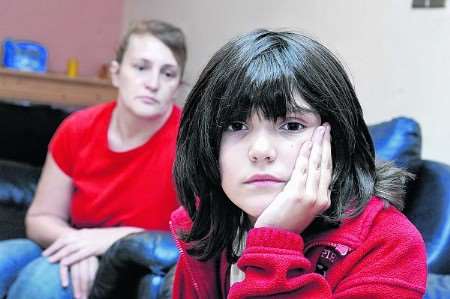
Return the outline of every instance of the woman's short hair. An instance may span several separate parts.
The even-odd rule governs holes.
[[[134,24],[127,32],[122,39],[116,54],[116,61],[121,63],[129,42],[130,36],[135,35],[149,34],[157,38],[169,48],[173,54],[180,68],[182,76],[184,72],[187,56],[187,52],[184,34],[181,29],[171,24],[157,20],[141,20]]]
[[[174,173],[180,200],[193,220],[192,230],[181,237],[192,245],[190,253],[204,260],[227,247],[230,260],[236,257],[231,246],[237,235],[250,227],[248,217],[229,200],[222,189],[219,165],[219,152],[222,133],[230,122],[245,119],[256,110],[272,120],[285,116],[290,110],[302,108],[296,106],[295,97],[299,95],[321,116],[322,122],[328,122],[331,126],[333,167],[333,176],[331,186],[331,206],[315,223],[316,227],[339,223],[343,218],[359,214],[372,196],[375,178],[375,166],[374,147],[363,117],[362,109],[346,72],[336,57],[325,47],[316,41],[304,35],[287,31],[278,32],[265,30],[257,30],[231,40],[212,57],[189,94],[183,112],[177,144],[177,152]]]

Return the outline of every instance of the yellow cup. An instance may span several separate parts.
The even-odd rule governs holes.
[[[73,78],[78,76],[78,69],[79,63],[77,59],[72,57],[67,60],[67,73],[66,71],[67,76]]]

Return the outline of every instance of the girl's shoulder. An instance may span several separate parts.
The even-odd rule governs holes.
[[[371,209],[376,211],[373,216],[368,217],[368,223],[362,227],[367,229],[367,238],[375,236],[397,242],[401,242],[403,241],[410,244],[415,244],[420,246],[424,246],[423,238],[421,234],[412,222],[408,219],[406,215],[393,206],[381,199],[374,197],[371,201],[366,209],[369,211],[366,213],[370,215]]]
[[[326,232],[324,236],[319,236],[319,239],[325,238],[340,243],[343,241],[353,248],[357,248],[363,243],[375,241],[381,241],[384,243],[407,243],[415,246],[424,247],[424,242],[420,233],[417,229],[402,212],[385,201],[377,197],[373,197],[368,203],[362,213],[355,217],[344,220],[342,224],[336,229]]]

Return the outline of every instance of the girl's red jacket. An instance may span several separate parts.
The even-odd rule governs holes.
[[[300,235],[285,230],[269,228],[256,228],[249,231],[245,248],[238,262],[238,266],[245,274],[245,279],[229,288],[229,266],[223,253],[219,258],[206,261],[198,261],[186,253],[186,244],[176,239],[181,254],[176,270],[173,289],[173,298],[291,298],[422,298],[425,292],[426,280],[426,257],[424,243],[420,234],[404,215],[393,207],[386,207],[383,201],[374,197],[361,215],[355,218],[347,220],[338,228],[325,232],[305,242]],[[191,222],[185,210],[180,208],[172,214],[171,226],[173,234],[180,229],[189,230]]]

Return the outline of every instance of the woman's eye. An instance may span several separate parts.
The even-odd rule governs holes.
[[[281,127],[281,129],[291,131],[298,131],[303,129],[304,127],[304,125],[298,122],[292,121],[288,121],[290,122],[285,122]]]
[[[165,72],[164,75],[168,78],[172,78],[176,77],[176,73],[170,72]]]
[[[236,121],[231,123],[227,126],[226,131],[230,131],[232,132],[239,131],[247,129],[247,125],[246,127],[245,123]]]
[[[142,65],[134,65],[134,68],[140,71],[142,71],[146,69],[146,66]]]

